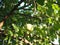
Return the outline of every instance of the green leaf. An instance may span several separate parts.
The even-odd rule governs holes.
[[[15,32],[19,32],[19,27],[14,24],[12,24],[13,28],[14,28]]]
[[[59,9],[60,9],[58,5],[56,4],[52,4],[52,8],[54,11],[54,13],[58,13]]]
[[[8,34],[11,36],[13,36],[13,32],[10,30],[9,29]]]
[[[50,18],[48,18],[49,24],[53,23],[52,22],[52,19]]]

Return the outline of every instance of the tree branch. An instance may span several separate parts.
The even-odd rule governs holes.
[[[19,4],[16,4],[12,10],[6,15],[0,23],[0,31],[1,29],[4,24],[4,23],[8,17],[10,17],[17,8],[24,0],[22,0],[17,3]]]
[[[5,16],[3,20],[5,20],[12,15],[15,10],[17,10],[18,6],[24,1],[22,0],[19,2],[18,1],[18,5],[17,3],[12,10],[6,15],[8,16]]]

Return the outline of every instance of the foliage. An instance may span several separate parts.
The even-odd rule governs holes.
[[[1,34],[0,38],[2,41],[1,43],[0,41],[0,45],[4,44],[5,45],[29,45],[27,44],[32,45],[51,45],[50,42],[53,41],[54,37],[55,39],[57,34],[60,38],[60,7],[59,3],[60,1],[58,0],[56,4],[56,0],[25,0],[21,1],[24,2],[24,6],[21,6],[21,4],[17,7],[15,7],[16,8],[12,11],[11,11],[14,7],[14,6],[18,4],[19,3],[18,0],[4,0],[2,1],[3,3],[2,7],[0,7],[0,21],[4,21],[4,24],[1,30],[0,31],[0,36]],[[8,18],[4,17],[7,16],[8,16]]]

